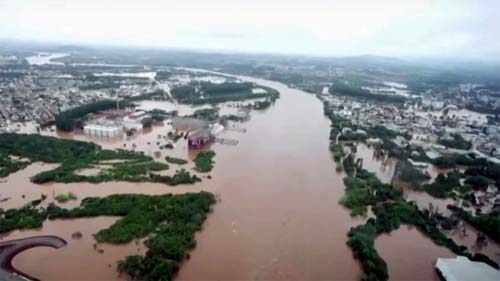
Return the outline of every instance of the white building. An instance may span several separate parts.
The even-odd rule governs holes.
[[[122,126],[113,122],[99,121],[100,122],[90,123],[85,125],[84,128],[84,134],[93,136],[106,137],[111,137],[120,136],[123,132]]]
[[[444,102],[440,101],[436,101],[431,104],[433,105],[431,105],[434,110],[441,110],[444,106]]]
[[[142,123],[139,121],[140,122],[128,120],[124,120],[123,122],[123,126],[124,130],[129,131],[136,130],[134,131],[140,132],[142,131],[143,127]]]
[[[485,263],[480,262],[476,262],[470,261],[467,257],[459,256],[455,258],[438,258],[435,267],[441,274],[445,281],[469,281],[473,280],[490,281],[496,281],[500,280],[500,271],[496,269]]]

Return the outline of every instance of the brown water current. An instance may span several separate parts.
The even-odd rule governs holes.
[[[237,147],[217,147],[216,165],[215,169],[218,174],[218,191],[223,199],[214,207],[214,212],[208,219],[202,232],[197,235],[197,248],[193,251],[191,259],[184,264],[178,276],[178,280],[247,280],[251,279],[282,280],[353,280],[359,278],[360,268],[346,244],[346,233],[353,223],[347,211],[337,203],[344,192],[341,175],[336,173],[328,148],[329,120],[323,116],[322,105],[315,97],[277,83],[259,80],[253,80],[260,84],[273,87],[281,92],[281,97],[273,108],[264,112],[253,112],[251,121],[246,124],[247,133],[242,136]]]

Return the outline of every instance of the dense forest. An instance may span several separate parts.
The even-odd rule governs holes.
[[[370,91],[357,87],[347,85],[343,83],[335,83],[329,90],[331,94],[335,94],[355,97],[362,98],[370,100],[384,102],[399,103],[403,103],[406,101],[406,97],[394,95],[379,94],[371,93]]]
[[[234,82],[229,82],[218,84],[207,82],[200,83],[201,89],[204,94],[211,96],[224,95],[240,93],[243,94],[250,94],[253,87],[253,84],[249,82],[236,83]]]
[[[110,109],[117,107],[117,102],[110,100],[104,100],[80,106],[74,108],[66,111],[64,111],[57,115],[55,119],[56,128],[63,131],[72,131],[75,126],[76,120],[82,118],[88,114]]]
[[[253,83],[245,82],[241,83],[227,82],[221,84],[217,84],[209,82],[192,82],[191,84],[175,87],[171,91],[172,96],[180,103],[193,104],[220,103],[230,101],[238,101],[250,99],[273,97],[275,99],[280,96],[276,91],[266,87],[258,87],[265,89],[267,93],[252,93],[252,90],[255,85]]]

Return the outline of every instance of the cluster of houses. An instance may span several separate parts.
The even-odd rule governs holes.
[[[337,115],[351,120],[354,125],[358,124],[364,126],[384,126],[392,131],[409,133],[413,137],[409,142],[422,147],[427,150],[432,151],[430,155],[436,157],[440,156],[437,152],[446,148],[438,143],[438,140],[451,139],[453,135],[458,134],[472,143],[472,150],[494,157],[500,158],[500,130],[499,126],[488,121],[486,115],[469,111],[453,105],[439,106],[439,111],[419,104],[407,104],[403,106],[387,105],[360,102],[349,98],[329,95],[320,96]],[[403,137],[394,141],[403,146],[408,143]]]

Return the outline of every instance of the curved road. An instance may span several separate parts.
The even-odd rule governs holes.
[[[6,241],[0,243],[0,280],[12,281],[23,280],[39,280],[35,278],[19,271],[14,268],[11,263],[14,257],[18,254],[23,251],[34,247],[43,246],[55,248],[59,248],[63,247],[68,244],[65,240],[56,236],[37,236],[28,238]]]

